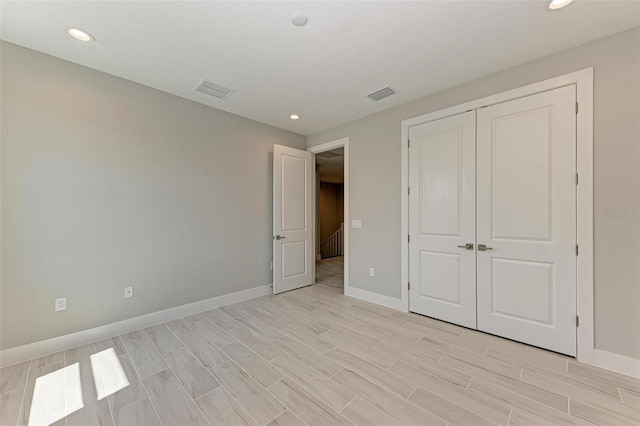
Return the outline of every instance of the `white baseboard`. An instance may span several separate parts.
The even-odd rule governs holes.
[[[345,295],[362,300],[368,302],[376,304],[403,312],[407,312],[407,308],[401,299],[398,299],[387,296],[382,295],[350,286],[345,288]]]
[[[592,359],[581,361],[587,364],[595,366],[628,376],[640,379],[640,359],[638,359],[615,353],[598,349],[594,349]]]
[[[273,293],[271,284],[258,287],[187,304],[116,322],[28,344],[7,349],[0,351],[0,363],[2,367],[8,366],[68,349],[80,346],[176,319],[228,305]]]

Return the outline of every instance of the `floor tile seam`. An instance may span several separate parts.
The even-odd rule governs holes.
[[[314,366],[300,359],[292,352],[284,348],[277,345],[272,341],[270,341],[285,353],[290,356],[312,369],[318,373],[326,377],[323,373]],[[314,352],[319,355],[322,356],[329,361],[336,362],[325,356],[325,354],[336,348],[335,346],[324,353],[321,353],[313,349],[308,347],[298,340],[289,336],[285,336],[290,338],[307,349]],[[336,374],[338,373],[333,373],[331,377]],[[342,366],[341,364],[337,363],[337,365]],[[283,354],[279,355],[280,356]]]
[[[412,394],[416,392],[420,388],[435,395],[452,404],[463,409],[464,410],[476,415],[490,422],[495,423],[496,422],[488,418],[482,414],[477,412],[470,408],[465,407],[459,403],[448,398],[440,394],[435,390],[427,389],[419,385]],[[509,417],[510,416],[512,409],[508,407],[510,411]],[[413,402],[408,400],[411,396],[407,398],[408,402]],[[464,388],[465,392],[469,388]],[[423,407],[419,407],[426,411]],[[469,384],[472,383],[470,379]],[[414,405],[418,405],[415,402]],[[447,423],[451,423],[448,420]],[[435,414],[430,412],[431,414]],[[440,418],[442,417],[436,416]]]
[[[345,409],[346,410],[347,407],[358,398],[358,396],[354,394],[354,396],[339,412],[341,415]]]
[[[284,410],[276,416],[273,419],[266,423],[267,424],[274,420],[288,410],[295,414],[295,411],[273,393],[270,388],[278,383],[282,382],[283,378],[265,388],[266,391],[275,399],[286,408]],[[296,414],[296,416],[306,424],[310,426],[309,424],[302,419]],[[289,378],[289,376],[285,374],[285,378]],[[298,382],[294,380],[297,384]]]
[[[191,398],[195,405],[198,410],[210,426],[213,426],[207,417],[202,411],[197,403],[194,398],[190,395],[189,391],[180,379],[165,357],[166,354],[174,352],[181,349],[186,349],[203,367],[207,372],[209,374],[213,377],[210,371],[202,364],[191,350],[170,327],[166,326],[167,322],[157,325],[164,325],[167,330],[179,341],[183,344],[183,347],[163,354],[155,344],[145,329],[142,330],[147,338],[158,351],[158,352],[172,374],[179,383],[182,388],[185,392],[187,396]],[[160,419],[160,417],[151,398],[142,377],[140,380],[141,381],[149,398],[150,402],[156,411],[156,413]],[[183,317],[179,319],[182,320],[187,317]],[[216,379],[221,386],[223,385]],[[161,418],[160,421],[164,424]],[[153,374],[159,374],[157,372]],[[196,332],[198,331],[196,328]],[[150,377],[150,375],[146,377]]]
[[[245,406],[234,396],[232,392],[229,391],[226,386],[211,373],[210,369],[205,367],[208,372],[213,375],[220,385],[221,388],[247,413],[256,424],[260,425],[260,424]],[[257,385],[264,388],[257,380],[253,379],[253,376],[243,369],[236,363],[230,359],[226,362],[232,363],[246,374],[253,380],[255,381]],[[216,389],[214,389],[207,393],[210,393]],[[205,395],[202,395],[200,398]],[[196,401],[196,405],[198,405],[197,403]]]
[[[18,423],[20,419],[20,413],[22,413],[23,420],[24,420],[25,412],[24,414],[26,394],[28,388],[30,373],[31,375],[31,369],[33,362],[33,360],[29,360],[29,365],[27,371],[26,379],[24,384],[24,388],[22,393],[21,402],[18,412]]]
[[[514,392],[499,384],[493,384],[493,386],[496,386],[508,393],[515,394],[519,397],[531,402],[537,405],[541,405],[547,409],[552,410],[552,412],[562,413],[563,414],[568,415],[568,412],[562,411],[558,409],[547,404],[541,402],[522,394]],[[499,399],[492,396],[470,388],[471,382],[470,380],[468,390],[479,395],[493,399],[504,404],[504,402]],[[545,421],[545,420],[540,417],[534,415],[535,417]],[[570,398],[559,395],[560,397],[568,399]],[[478,377],[482,380],[487,380],[486,378]],[[472,380],[477,377],[473,376]],[[511,405],[510,403],[506,405]]]
[[[139,381],[144,389],[148,399],[158,419],[163,426],[164,422],[160,416],[155,406],[141,374],[130,352],[124,339],[120,336],[115,336],[121,338],[121,342],[131,361],[132,368],[137,376]],[[155,344],[151,340],[146,332],[147,331],[142,330],[145,337],[150,340],[152,345],[155,347]]]
[[[332,407],[330,403],[318,394],[296,379],[290,375],[285,374],[285,378],[289,378],[312,395],[328,406],[330,408],[339,414],[344,408],[338,410]],[[335,385],[347,392],[354,395],[345,406],[350,404],[354,400],[357,395],[345,388],[341,385],[333,380],[333,377],[340,372],[338,372],[330,377],[322,376],[329,380]],[[282,379],[266,388],[272,393],[269,388],[277,383],[282,381]],[[283,403],[288,409],[295,413],[295,411],[290,407]],[[344,371],[344,368],[341,370],[339,371]]]

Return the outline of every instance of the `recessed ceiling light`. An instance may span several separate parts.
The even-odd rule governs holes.
[[[293,25],[298,26],[303,26],[307,24],[308,20],[308,18],[306,14],[300,13],[296,13],[292,15],[291,21]]]
[[[295,120],[301,119],[300,118],[300,116],[296,114],[291,114],[290,117],[290,119]]]
[[[570,4],[573,0],[552,0],[549,5],[549,9],[554,10],[560,9]]]
[[[95,40],[93,36],[89,33],[81,29],[77,28],[69,28],[67,31],[69,35],[78,40],[86,42],[93,41]]]

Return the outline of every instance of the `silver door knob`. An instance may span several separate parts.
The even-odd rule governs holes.
[[[488,247],[484,244],[478,244],[478,250],[480,251],[484,251],[493,250],[493,248],[492,247]]]
[[[474,244],[472,243],[467,243],[463,245],[458,245],[457,247],[461,248],[465,248],[467,250],[473,250],[474,246]]]
[[[278,235],[274,237],[275,240],[279,240],[287,238],[286,237]]]

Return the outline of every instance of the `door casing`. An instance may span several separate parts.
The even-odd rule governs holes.
[[[579,255],[577,259],[577,312],[580,322],[577,332],[577,360],[591,364],[595,364],[593,299],[594,295],[593,268],[593,67],[581,70],[451,107],[403,121],[401,125],[401,261],[401,305],[409,312],[409,293],[408,289],[409,265],[409,255],[407,237],[409,233],[408,211],[409,205],[408,193],[409,127],[436,120],[480,108],[575,84],[578,110],[576,125],[577,147],[577,172],[579,176],[579,183],[577,187],[577,243],[579,247]]]

